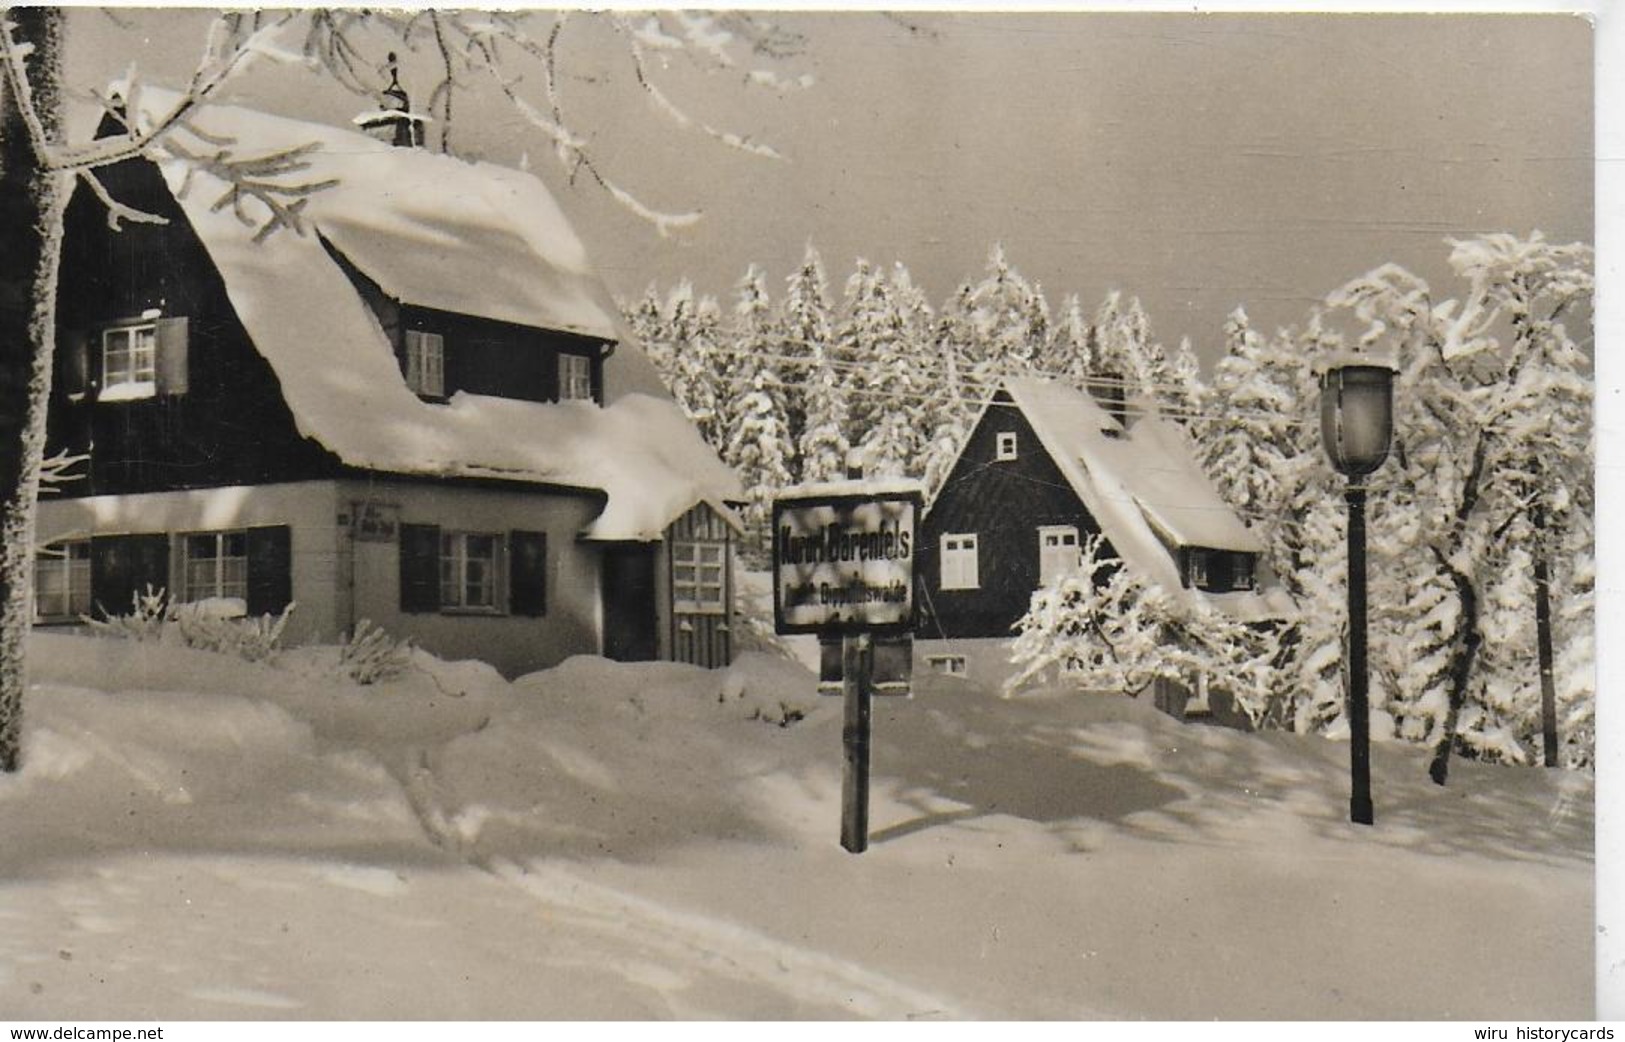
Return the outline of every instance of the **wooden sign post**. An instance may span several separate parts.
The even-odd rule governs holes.
[[[847,481],[790,489],[773,504],[773,552],[775,627],[778,634],[816,634],[825,640],[840,637],[844,707],[841,845],[851,853],[861,853],[867,848],[871,717],[875,636],[911,634],[914,624],[914,570],[916,523],[924,499],[917,483]]]
[[[869,754],[871,728],[872,638],[865,634],[843,637],[843,678],[844,696],[842,807],[841,845],[851,853],[861,853],[866,849],[868,830]]]

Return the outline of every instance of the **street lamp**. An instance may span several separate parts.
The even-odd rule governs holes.
[[[1378,469],[1387,458],[1392,432],[1392,389],[1394,370],[1386,364],[1372,364],[1364,355],[1330,365],[1321,376],[1321,422],[1323,443],[1334,467],[1348,478],[1346,497],[1348,505],[1348,664],[1349,686],[1347,712],[1350,734],[1352,787],[1349,820],[1360,824],[1373,825],[1374,813],[1370,790],[1368,685],[1366,625],[1365,477]]]

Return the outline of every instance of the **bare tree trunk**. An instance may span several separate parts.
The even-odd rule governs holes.
[[[29,589],[32,568],[35,516],[55,332],[55,280],[61,242],[62,214],[67,193],[64,175],[46,168],[25,116],[30,99],[43,133],[54,138],[58,131],[63,12],[53,7],[13,7],[4,14],[15,26],[12,39],[33,49],[28,58],[29,80],[25,85],[9,74],[0,86],[0,252],[6,259],[0,270],[0,770],[15,771],[19,765],[26,640],[30,624]]]
[[[1442,786],[1446,783],[1451,752],[1456,739],[1459,716],[1465,702],[1476,656],[1482,640],[1478,624],[1478,597],[1471,578],[1450,565],[1436,549],[1435,554],[1456,588],[1461,609],[1451,643],[1453,648],[1448,674],[1449,678],[1448,706],[1442,732],[1436,743],[1428,774],[1435,784]]]

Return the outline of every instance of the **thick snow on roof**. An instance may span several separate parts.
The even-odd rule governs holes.
[[[310,195],[304,213],[311,224],[391,296],[406,303],[608,339],[616,338],[613,303],[591,266],[584,247],[546,187],[530,174],[487,163],[476,163],[418,148],[397,148],[347,128],[293,120],[231,106],[209,105],[196,110],[188,121],[210,135],[235,139],[234,153],[241,158],[317,144],[305,159],[309,168],[286,176],[289,185],[336,179],[336,185]],[[188,212],[213,205],[225,186],[200,176],[183,202]],[[175,94],[148,87],[140,95],[148,115],[173,105]],[[325,269],[307,270],[288,268],[284,278],[326,278]],[[287,237],[278,233],[263,243],[276,251]],[[182,127],[177,133],[188,147],[198,147]],[[166,172],[180,172],[175,164],[166,164]]]
[[[382,144],[355,133],[238,110],[208,107],[193,118],[206,132],[240,135],[245,155],[320,140],[324,146],[300,181],[339,177],[340,185],[310,195],[305,235],[283,227],[255,243],[258,223],[244,224],[229,205],[215,208],[225,183],[174,159],[159,163],[167,182],[222,275],[229,299],[257,348],[272,366],[300,430],[350,465],[393,473],[510,479],[603,489],[610,500],[586,534],[595,539],[653,539],[679,514],[701,500],[710,502],[737,524],[720,501],[740,497],[738,482],[671,401],[633,393],[602,409],[587,403],[544,404],[458,393],[446,404],[425,403],[408,389],[384,330],[314,233],[319,229],[373,278],[394,278],[387,291],[445,283],[433,306],[555,328],[569,324],[542,313],[556,306],[595,333],[613,330],[607,315],[599,314],[586,287],[597,285],[575,236],[540,183],[521,173]],[[266,214],[261,204],[249,199],[242,207],[251,221]]]
[[[1209,600],[1229,612],[1244,617],[1275,616],[1288,606],[1279,591],[1212,593],[1183,588],[1175,560],[1157,534],[1178,545],[1260,553],[1264,546],[1222,499],[1196,463],[1194,448],[1182,431],[1150,410],[1143,411],[1125,431],[1090,394],[1069,385],[1039,378],[1009,378],[1003,385],[1118,554],[1132,567],[1170,593]]]

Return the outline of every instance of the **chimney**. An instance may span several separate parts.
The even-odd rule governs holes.
[[[1126,381],[1122,375],[1113,371],[1106,371],[1086,379],[1086,386],[1092,396],[1122,429],[1126,430],[1129,425],[1126,402]]]
[[[374,138],[397,147],[422,147],[424,140],[423,124],[427,118],[412,112],[409,97],[399,81],[397,54],[389,52],[387,62],[391,83],[380,93],[378,110],[357,115],[354,122]]]

